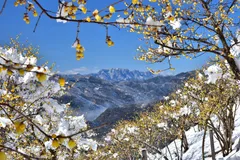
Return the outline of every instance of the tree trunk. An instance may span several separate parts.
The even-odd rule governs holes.
[[[142,149],[142,160],[147,160],[147,150],[146,149]]]
[[[185,132],[186,131],[183,131],[182,135],[183,139],[182,137],[183,143],[184,152],[183,150],[184,154],[189,148],[186,135]]]
[[[214,143],[213,132],[211,128],[209,131],[210,136],[210,140],[211,150],[212,160],[216,160],[215,154],[215,150]]]
[[[236,79],[240,80],[240,71],[234,59],[229,57],[230,58],[226,58],[227,61],[230,66],[231,69],[234,74]]]
[[[207,127],[207,122],[204,127],[204,132],[202,142],[202,160],[205,160],[204,154],[205,155],[204,151],[205,145],[205,140]]]

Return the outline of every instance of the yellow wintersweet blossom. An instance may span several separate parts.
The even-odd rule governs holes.
[[[71,149],[77,146],[77,145],[75,141],[71,139],[70,141],[69,139],[68,146],[70,149]]]
[[[88,22],[92,21],[91,20],[90,17],[87,17],[86,20]]]
[[[64,87],[65,83],[65,79],[63,78],[59,78],[59,80],[58,81],[60,86],[63,87]]]
[[[33,11],[33,16],[36,17],[38,16],[38,14],[36,10]]]
[[[95,18],[97,22],[100,22],[102,19],[100,15],[99,17],[98,13],[96,16],[95,14]]]
[[[30,21],[29,17],[27,13],[25,13],[23,19],[26,23],[27,24],[31,23],[30,22]]]
[[[124,15],[128,15],[129,14],[127,10],[125,10],[124,13]]]
[[[83,6],[81,9],[84,14],[88,13],[87,12],[87,8]]]
[[[112,41],[110,36],[107,36],[106,41],[106,42],[108,45],[110,47],[114,45],[114,42]]]
[[[11,76],[13,73],[14,72],[8,69],[7,71],[7,75]]]
[[[115,9],[114,6],[109,6],[109,12],[111,13],[115,13]]]
[[[47,78],[46,74],[42,73],[37,73],[36,76],[39,82],[44,82]]]
[[[54,139],[52,142],[52,147],[56,149],[57,148],[61,145],[59,144],[58,140]]]
[[[21,122],[18,121],[14,123],[17,135],[18,134],[22,134],[24,132],[26,127],[24,123],[22,122]]]
[[[139,3],[139,1],[137,0],[132,0],[132,3],[135,4]]]

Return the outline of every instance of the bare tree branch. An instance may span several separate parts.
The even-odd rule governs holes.
[[[5,8],[8,0],[4,0],[4,1],[3,5],[0,11],[0,16],[3,12],[3,11]]]

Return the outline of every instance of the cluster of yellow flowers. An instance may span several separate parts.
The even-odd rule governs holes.
[[[86,4],[86,0],[79,0],[77,1],[78,3],[79,4]],[[72,0],[74,3],[76,0]]]
[[[87,9],[85,5],[86,4],[86,0],[72,0],[72,2],[65,2],[63,1],[60,6],[62,6],[60,9],[60,14],[64,14],[60,16],[66,17],[72,19],[77,19],[77,12],[80,11],[84,14],[87,14]],[[99,22],[103,22],[105,18],[106,19],[110,19],[112,16],[116,11],[115,7],[114,5],[110,5],[109,7],[108,5],[108,13],[104,15],[101,16],[99,11],[96,9],[88,16],[84,18],[86,22],[90,22],[92,21]],[[29,12],[32,12],[34,17],[38,16],[38,14],[34,6],[34,4],[28,1],[24,0],[16,0],[14,4],[16,7],[20,5],[25,5],[26,7],[26,11],[24,15],[23,19],[28,25],[30,22]],[[76,59],[79,60],[83,58],[84,58],[84,47],[79,43],[75,46],[76,50]],[[44,74],[38,73],[37,72],[37,77],[40,82],[41,80],[41,82],[46,80],[46,76]],[[113,46],[115,44],[114,43],[109,36],[106,37],[106,42],[109,47]],[[133,5],[134,4],[139,5],[139,0],[132,0]],[[127,15],[129,14],[127,10],[124,10],[124,14]],[[22,76],[24,73],[24,71],[21,71]],[[77,6],[80,5],[79,7]]]
[[[15,6],[21,5],[25,5],[26,4],[26,0],[16,0],[14,3]]]
[[[71,16],[72,19],[76,19],[76,13],[78,9],[78,7],[72,4],[71,6],[68,6],[68,4],[66,1],[64,4],[64,12],[66,12],[70,18]]]
[[[33,4],[29,2],[28,1],[28,5],[27,9],[28,11],[32,11],[33,12],[33,16],[36,17],[38,16],[37,12]]]
[[[102,21],[102,18],[99,14],[99,12],[96,8],[96,11],[95,9],[93,13],[92,13],[96,20],[98,22]]]
[[[66,138],[59,137],[54,134],[52,136],[53,140],[52,141],[52,147],[56,149],[64,142]],[[75,148],[77,145],[77,144],[73,139],[69,139],[68,143],[68,147],[71,149]]]
[[[106,38],[106,42],[109,47],[114,46],[114,42],[112,41],[110,36],[107,36]]]
[[[31,11],[32,12],[34,17],[37,17],[38,15],[38,14],[33,4],[29,2],[28,1],[28,6],[26,7],[27,11],[26,13],[24,13],[23,21],[24,20],[28,25],[30,22],[30,18],[29,20],[28,12],[30,12]],[[20,5],[26,5],[26,0],[17,0],[14,2],[14,6],[18,7],[16,6]]]
[[[24,13],[24,15],[23,20],[27,23],[25,24],[29,24],[30,23],[30,19],[29,18],[28,13]]]
[[[79,60],[83,58],[84,58],[84,50],[85,50],[83,46],[79,43],[79,40],[76,46],[76,59]]]

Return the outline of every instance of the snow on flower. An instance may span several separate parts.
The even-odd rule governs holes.
[[[144,24],[149,25],[160,26],[165,25],[159,21],[154,21],[150,15],[146,20],[146,23]]]
[[[83,114],[82,116],[66,116],[62,118],[59,124],[59,128],[57,132],[57,135],[63,134],[66,135],[70,135],[74,133],[75,133],[75,132],[87,127],[87,125],[85,121]],[[70,129],[73,128],[74,128],[74,130]]]
[[[112,134],[113,133],[116,133],[116,130],[115,129],[111,129]]]
[[[11,125],[12,123],[10,119],[4,117],[0,117],[0,128],[3,127],[4,129],[7,125]]]
[[[165,19],[169,19],[168,18],[173,16],[171,12],[166,12],[166,14],[164,16]]]
[[[176,94],[180,94],[182,92],[179,88],[176,92]]]
[[[29,129],[24,131],[24,137],[16,134],[15,130],[6,130],[6,134],[2,138],[6,139],[3,145],[14,149],[17,145],[17,143],[20,140],[29,145],[22,145],[18,148],[22,153],[26,153],[28,155],[43,156],[39,154],[46,151],[48,156],[50,152],[49,149],[55,149],[58,156],[57,159],[62,159],[65,155],[69,155],[69,151],[55,148],[52,147],[55,139],[50,139],[45,142],[46,135],[70,135],[75,134],[87,127],[84,116],[69,116],[68,108],[66,104],[61,104],[55,99],[63,94],[65,88],[60,86],[56,80],[51,80],[44,76],[44,81],[40,81],[36,74],[43,74],[43,72],[53,75],[47,67],[37,67],[37,58],[33,56],[28,57],[18,52],[15,48],[5,49],[0,47],[0,67],[6,67],[0,74],[1,80],[8,83],[10,78],[11,84],[15,84],[14,92],[9,92],[9,88],[2,86],[0,89],[0,94],[7,97],[5,98],[20,97],[23,102],[14,106],[20,112],[27,115],[31,115],[31,123],[34,123],[33,128],[29,127],[29,123],[28,119],[24,120],[24,128],[26,127]],[[85,138],[82,134],[78,134],[71,137],[77,144],[78,148],[91,148],[95,151],[97,148],[97,143],[90,139]],[[12,121],[8,119],[4,112],[1,111],[0,124],[0,128],[12,124]],[[16,64],[17,70],[21,69],[25,69],[22,74],[14,69],[12,69],[12,74],[8,75],[7,70],[11,67],[15,67]],[[34,143],[29,142],[31,141],[37,141],[39,140],[44,141],[44,146]],[[68,137],[64,142],[58,145],[64,145],[67,147]],[[13,109],[13,115],[16,115],[13,120],[19,118],[19,114],[14,113]],[[74,159],[79,154],[77,153],[73,155]],[[27,65],[32,66],[28,71]],[[32,137],[30,141],[26,137]],[[87,132],[86,136],[90,136]],[[9,159],[12,159],[11,154]],[[4,97],[2,100],[5,101]]]
[[[163,96],[164,100],[169,100],[169,96]]]
[[[170,25],[172,26],[174,30],[180,28],[181,26],[181,20],[179,19],[175,19],[172,21],[170,21]]]
[[[107,135],[109,136],[106,136],[104,140],[108,142],[112,141],[111,140],[111,136]]]
[[[87,140],[81,139],[83,140],[79,141],[78,146],[79,147],[85,150],[89,150],[90,148],[94,151],[98,150],[97,149],[97,144],[99,144],[95,141],[91,139]]]
[[[208,77],[208,81],[205,83],[216,83],[217,80],[222,77],[222,70],[219,65],[214,64],[214,65],[211,66],[207,68],[208,69],[204,71],[205,75],[209,76]]]
[[[25,62],[25,64],[30,65],[36,65],[37,59],[36,57],[31,56],[30,58],[29,56]]]
[[[42,125],[44,122],[44,120],[41,115],[37,115],[35,118],[35,119],[38,123]]]
[[[164,123],[159,123],[158,122],[157,127],[162,128],[166,127],[168,126]]]
[[[128,127],[127,129],[129,133],[134,133],[139,129],[136,127]]]
[[[68,10],[64,9],[66,8],[65,5],[62,4],[65,3],[63,0],[61,4],[59,4],[58,11],[56,14],[57,17],[60,17],[67,18],[68,14]],[[55,21],[65,23],[68,21],[64,20],[58,19]],[[70,3],[66,3],[67,6],[72,6],[72,2],[68,2]]]
[[[140,129],[134,126],[130,127],[131,126],[126,126],[124,130],[125,133],[133,134],[137,134],[137,131]]]
[[[203,76],[200,72],[198,75],[198,79],[200,80],[204,77]]]
[[[119,157],[118,156],[118,153],[114,153],[113,156],[115,158]]]
[[[134,28],[134,25],[130,24],[127,24],[132,22],[132,19],[128,18],[129,19],[125,19],[121,17],[120,17],[116,19],[116,22],[121,23],[126,23],[124,24],[119,24],[124,27],[125,27],[129,26],[133,28]]]
[[[116,22],[120,23],[124,23],[124,18],[120,17],[117,19],[116,18]]]
[[[176,105],[176,101],[174,100],[170,100],[169,104],[173,107],[177,106]]]
[[[185,105],[184,107],[180,109],[180,111],[181,115],[188,115],[192,112],[191,111],[189,107]]]

